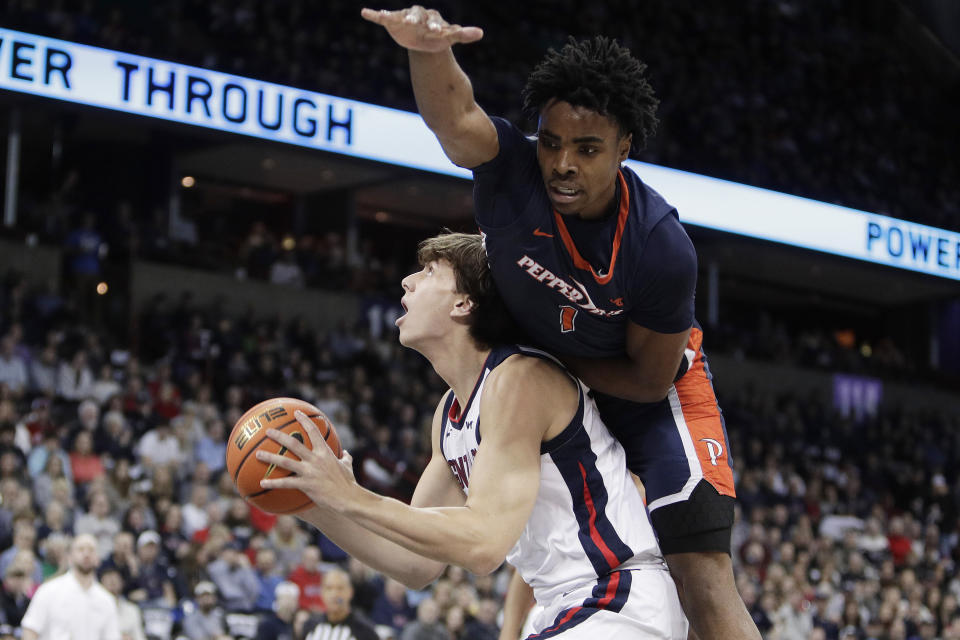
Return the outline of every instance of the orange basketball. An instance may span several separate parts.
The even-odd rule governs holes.
[[[292,514],[304,510],[313,504],[307,495],[297,489],[263,489],[259,482],[265,478],[280,478],[291,474],[288,470],[263,463],[253,454],[259,449],[297,459],[295,455],[267,436],[266,431],[271,428],[284,432],[303,442],[307,448],[311,448],[310,438],[293,414],[297,409],[312,419],[329,447],[338,458],[342,456],[342,448],[332,423],[319,409],[304,401],[292,398],[274,398],[255,405],[240,417],[229,436],[226,452],[226,466],[240,495],[262,510],[278,514]]]

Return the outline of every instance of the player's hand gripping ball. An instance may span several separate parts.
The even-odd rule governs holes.
[[[226,452],[226,466],[241,497],[265,511],[278,514],[293,514],[310,507],[314,502],[299,489],[263,489],[260,484],[260,480],[286,477],[292,473],[274,464],[267,464],[257,459],[255,451],[265,451],[294,459],[299,459],[286,448],[266,435],[267,429],[274,429],[287,434],[308,448],[313,446],[306,430],[294,416],[294,411],[300,411],[312,420],[337,459],[342,456],[342,446],[330,420],[319,409],[304,401],[292,398],[276,398],[259,403],[251,408],[238,420],[229,437]]]

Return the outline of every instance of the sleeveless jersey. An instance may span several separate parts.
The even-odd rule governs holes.
[[[627,167],[621,167],[618,177],[619,205],[616,213],[601,221],[585,221],[557,214],[549,201],[536,155],[536,144],[507,121],[494,117],[501,149],[494,160],[473,169],[476,218],[484,237],[491,270],[499,291],[519,324],[536,345],[561,356],[612,357],[625,354],[625,327],[628,320],[660,333],[676,333],[692,327],[697,263],[692,243],[680,224],[675,209]]]
[[[506,558],[533,588],[537,602],[546,603],[564,593],[594,582],[616,569],[628,569],[664,563],[643,501],[627,471],[624,451],[602,423],[592,399],[586,396],[583,386],[571,377],[577,385],[579,404],[575,417],[561,433],[541,446],[541,469],[540,486],[534,507],[523,533]],[[470,471],[481,443],[482,423],[480,408],[485,382],[490,372],[510,356],[517,354],[553,359],[542,352],[524,347],[511,346],[493,348],[465,407],[461,408],[452,393],[448,394],[441,433],[441,451],[465,493],[469,494]]]

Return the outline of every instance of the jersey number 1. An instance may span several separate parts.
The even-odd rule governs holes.
[[[575,319],[578,309],[571,306],[560,306],[560,317],[561,333],[567,333],[575,330]]]

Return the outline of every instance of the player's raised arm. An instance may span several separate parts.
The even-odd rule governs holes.
[[[416,5],[399,11],[362,9],[362,17],[385,28],[394,40],[409,51],[411,79],[418,109],[428,127],[435,133],[444,151],[451,161],[462,167],[472,168],[493,159],[500,149],[496,130],[491,120],[476,102],[470,81],[456,61],[451,48],[453,44],[475,42],[483,37],[482,29],[447,23],[438,12]]]

